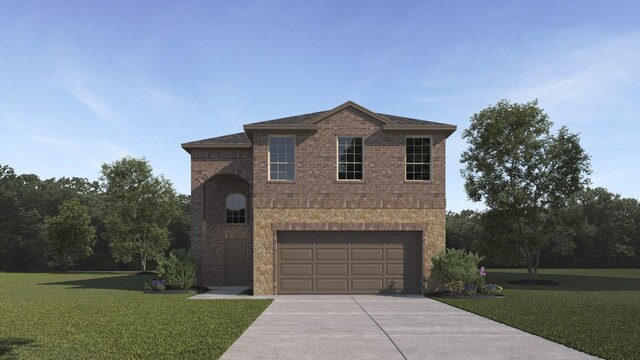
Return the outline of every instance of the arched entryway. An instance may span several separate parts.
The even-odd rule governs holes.
[[[252,244],[250,240],[252,231],[251,190],[249,182],[238,176],[231,174],[217,174],[208,179],[203,185],[201,206],[202,235],[199,239],[193,236],[193,242],[199,242],[198,261],[198,279],[200,284],[207,286],[250,286],[252,271]]]

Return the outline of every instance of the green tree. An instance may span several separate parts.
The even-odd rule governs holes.
[[[45,235],[43,221],[38,209],[38,196],[34,195],[41,182],[36,175],[16,175],[13,169],[6,165],[0,165],[0,270],[9,271],[28,271],[46,269],[50,251],[50,247]]]
[[[55,260],[63,269],[67,269],[71,265],[81,258],[86,257],[92,254],[92,248],[96,241],[95,229],[91,224],[91,220],[87,207],[81,204],[78,199],[72,199],[64,202],[60,207],[58,215],[46,219],[47,234],[49,240],[53,247]]]
[[[550,216],[558,209],[565,207],[572,196],[582,190],[589,180],[590,168],[589,157],[580,145],[579,135],[570,133],[566,127],[562,127],[556,135],[551,134],[552,123],[538,104],[537,100],[523,104],[512,103],[504,99],[495,105],[487,108],[472,116],[470,125],[463,133],[463,137],[470,145],[463,153],[460,160],[464,165],[462,172],[468,197],[475,202],[483,201],[488,209],[484,220],[487,228],[491,228],[492,234],[488,239],[503,258],[523,263],[527,266],[529,277],[533,280],[537,273],[542,250],[553,243],[549,234],[553,229],[543,227],[553,226]]]
[[[126,157],[113,163],[102,165],[102,174],[101,181],[104,189],[105,203],[105,221],[107,225],[111,250],[116,261],[128,263],[137,257],[141,263],[142,271],[146,271],[148,261],[158,259],[169,246],[169,231],[167,227],[176,209],[176,194],[170,181],[161,176],[154,176],[151,166],[147,160]]]
[[[589,189],[581,195],[580,201],[587,220],[594,230],[590,233],[578,238],[580,246],[577,250],[582,266],[617,267],[637,267],[640,263],[638,256],[640,248],[640,205],[636,199],[624,198],[617,194],[612,193],[603,188]]]
[[[469,251],[479,251],[479,246],[483,243],[484,235],[484,230],[480,223],[481,213],[471,210],[463,210],[459,213],[453,212],[447,212],[446,217],[446,244],[447,248],[463,249]]]

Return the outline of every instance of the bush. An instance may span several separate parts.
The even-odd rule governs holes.
[[[158,269],[159,277],[165,280],[168,288],[178,290],[185,290],[194,286],[196,282],[196,266],[195,257],[187,250],[180,249],[171,251],[168,257],[159,261],[158,264]]]
[[[492,296],[497,296],[504,295],[504,292],[502,287],[498,285],[493,284],[489,284],[479,289],[479,291],[484,294]]]
[[[166,281],[160,278],[155,278],[146,282],[144,288],[145,290],[162,291],[166,289]]]
[[[455,294],[460,294],[466,291],[474,291],[478,288],[476,286],[484,280],[477,267],[479,263],[484,258],[476,254],[456,249],[447,249],[430,258],[433,264],[432,271],[435,278],[449,291]]]

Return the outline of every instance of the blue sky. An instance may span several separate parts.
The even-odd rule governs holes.
[[[6,1],[0,15],[0,163],[14,167],[18,173],[34,173],[43,178],[67,176],[98,178],[100,165],[126,155],[147,157],[156,171],[171,179],[179,192],[190,192],[189,155],[179,147],[179,143],[236,132],[246,123],[333,108],[350,99],[374,111],[455,124],[460,129],[450,137],[447,150],[447,193],[449,210],[482,207],[466,200],[460,175],[459,156],[466,146],[460,137],[472,114],[504,98],[520,102],[537,99],[557,126],[567,125],[572,132],[580,132],[583,146],[592,157],[593,183],[626,196],[640,198],[639,136],[640,124],[640,4],[636,1],[458,1],[454,2],[400,1]]]

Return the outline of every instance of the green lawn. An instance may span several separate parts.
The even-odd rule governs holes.
[[[122,272],[83,272],[79,273],[40,273],[34,274],[0,273],[0,358],[55,359],[121,358],[126,359],[178,358],[183,359],[210,359],[219,357],[266,308],[272,300],[235,300],[201,301],[187,300],[188,294],[170,295],[143,294],[141,289],[148,276]]]
[[[454,299],[437,299],[449,304],[495,320],[605,359],[640,359],[640,269],[564,269],[542,270],[539,278],[553,280],[561,284],[556,286],[526,286],[509,284],[509,281],[526,278],[526,271],[501,269],[488,269],[487,283],[496,283],[504,287],[507,295],[507,299]]]

